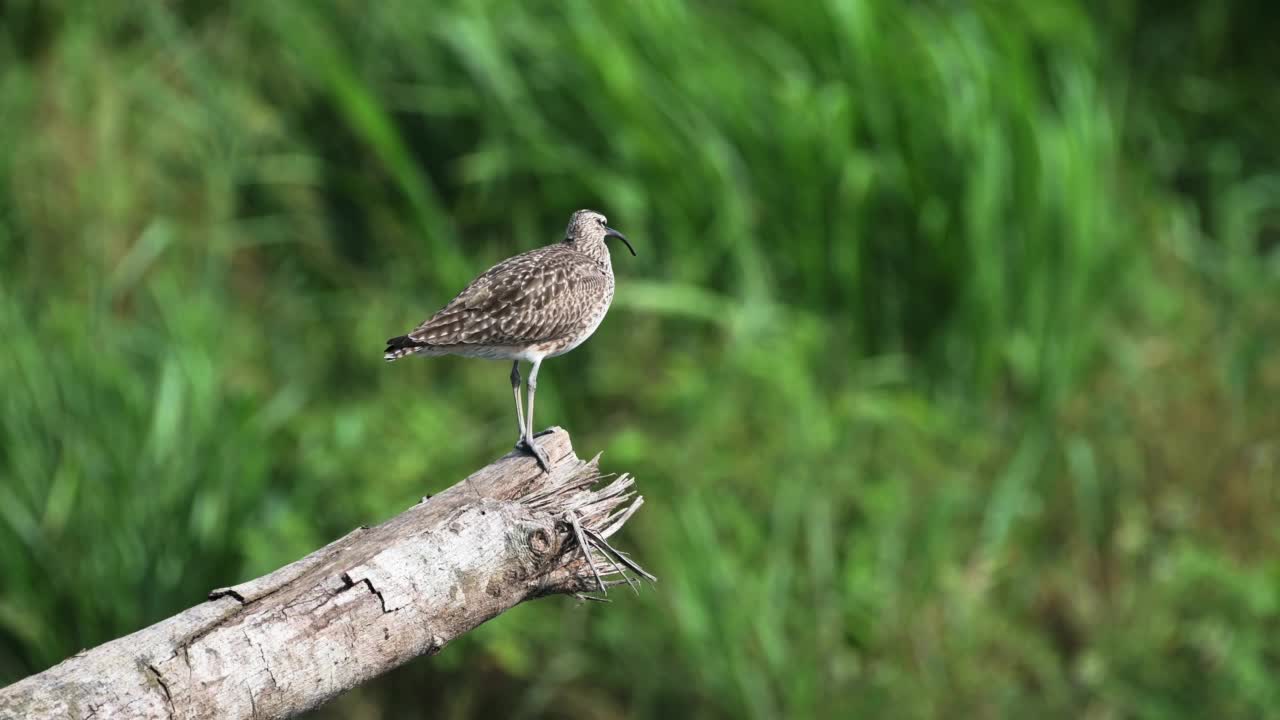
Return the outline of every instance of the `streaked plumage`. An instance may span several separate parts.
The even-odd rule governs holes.
[[[585,338],[603,316],[613,297],[614,281],[608,259],[597,260],[563,243],[539,248],[505,260],[475,279],[451,302],[404,337],[390,340],[386,359],[391,360],[413,353],[432,355],[451,354],[480,357],[531,360],[536,353],[545,356],[559,354]]]
[[[454,355],[514,360],[512,377],[521,429],[521,445],[529,447],[546,470],[546,459],[535,446],[532,435],[532,408],[538,368],[543,359],[566,353],[585,341],[601,323],[613,299],[615,282],[606,239],[615,236],[631,247],[622,234],[607,227],[605,216],[587,209],[573,213],[563,241],[509,258],[489,269],[466,286],[454,299],[408,334],[388,339],[384,357],[389,362],[410,355]],[[529,420],[526,426],[520,404],[518,361],[532,362],[529,380]]]

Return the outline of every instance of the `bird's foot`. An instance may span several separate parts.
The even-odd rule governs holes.
[[[527,451],[534,456],[539,466],[544,473],[550,473],[550,460],[545,450],[534,441],[534,436],[524,436],[516,444],[516,449]]]

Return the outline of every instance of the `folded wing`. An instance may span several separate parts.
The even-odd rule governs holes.
[[[575,331],[594,308],[594,301],[610,280],[594,260],[571,253],[545,254],[535,251],[508,259],[477,278],[446,306],[407,335],[408,340],[420,345],[435,346],[477,345],[518,346],[553,340]]]

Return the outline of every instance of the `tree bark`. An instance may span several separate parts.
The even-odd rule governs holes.
[[[550,474],[542,474],[531,456],[516,451],[376,527],[359,529],[302,559],[255,580],[211,592],[208,601],[133,634],[79,653],[48,670],[0,690],[0,718],[144,718],[185,719],[284,718],[312,709],[339,694],[423,654],[435,654],[456,637],[525,600],[558,593],[578,594],[632,581],[626,571],[653,578],[606,542],[643,502],[625,473],[599,490],[590,489],[601,480],[596,460],[582,461],[574,453],[567,433],[555,427],[539,440],[553,462]]]

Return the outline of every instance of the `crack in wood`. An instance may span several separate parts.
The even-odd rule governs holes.
[[[161,673],[154,664],[147,664],[146,667],[162,690],[166,700],[170,718],[176,718],[177,716],[170,690]],[[94,708],[94,714],[98,710]]]
[[[207,599],[212,601],[224,597],[231,597],[238,601],[241,605],[247,604],[246,598],[233,588],[221,588],[213,590],[209,593]]]

